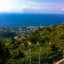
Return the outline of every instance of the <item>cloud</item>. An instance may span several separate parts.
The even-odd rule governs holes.
[[[22,1],[18,0],[0,0],[0,12],[22,12],[23,8],[25,7],[24,2],[25,1],[20,0]]]
[[[64,8],[63,8],[59,11],[64,12]]]
[[[64,3],[60,3],[59,1],[59,3],[51,2],[36,2],[32,1],[20,0],[0,0],[0,12],[9,12],[22,13],[63,13],[64,9],[63,5],[64,7]]]
[[[28,7],[24,8],[24,12],[30,12],[43,13],[60,13],[63,12],[59,10],[64,6],[64,4],[62,3],[50,3],[46,2],[48,3],[44,2],[40,3],[34,2],[30,2],[26,4],[28,5],[26,6]]]

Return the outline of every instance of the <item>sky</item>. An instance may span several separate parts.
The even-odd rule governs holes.
[[[0,13],[64,13],[64,0],[0,0]]]

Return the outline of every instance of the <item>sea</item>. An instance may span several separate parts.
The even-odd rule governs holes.
[[[14,13],[7,13],[9,14],[6,13],[4,14],[0,14],[0,27],[9,27],[22,26],[46,26],[58,24],[64,23],[64,14],[28,14]]]

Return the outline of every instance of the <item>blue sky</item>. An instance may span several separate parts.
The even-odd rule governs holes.
[[[13,13],[11,12],[16,13],[64,13],[64,0],[0,0],[0,13]]]

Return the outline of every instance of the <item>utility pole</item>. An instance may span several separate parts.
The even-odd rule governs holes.
[[[64,57],[64,49],[63,51],[63,59]]]
[[[32,62],[31,57],[31,42],[28,42],[29,48],[29,52],[30,64],[31,64],[31,60]]]
[[[31,48],[29,49],[30,53],[30,64],[31,64]]]
[[[37,46],[39,47],[39,64],[41,64],[41,61],[40,63],[41,59],[41,49],[40,44],[41,43],[37,42]]]
[[[41,64],[41,61],[40,63],[41,59],[41,48],[40,46],[39,58],[39,64]]]

